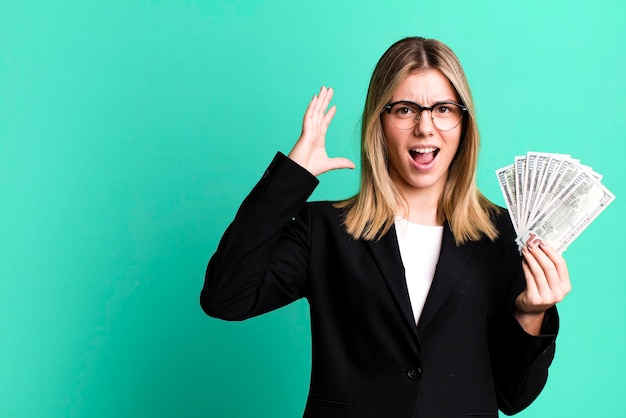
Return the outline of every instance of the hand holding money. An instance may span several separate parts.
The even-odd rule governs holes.
[[[563,257],[548,244],[542,242],[538,244],[531,243],[522,248],[522,266],[526,282],[526,289],[515,299],[515,317],[526,332],[532,335],[540,335],[544,317],[545,311],[564,299],[571,290],[571,285],[567,265]]]
[[[552,245],[557,253],[562,253],[569,245],[614,199],[614,195],[600,183],[601,177],[590,168],[571,158],[567,155],[546,153],[529,152],[526,156],[515,157],[515,162],[496,171],[509,214],[517,234],[517,242],[520,247],[543,241]]]

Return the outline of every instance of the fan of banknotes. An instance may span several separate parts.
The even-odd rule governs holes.
[[[601,182],[602,176],[568,155],[549,153],[530,152],[523,156],[515,157],[514,163],[496,171],[507,208],[517,234],[517,242],[520,248],[524,245],[542,240],[550,244],[560,253],[566,250],[571,242],[614,200],[614,196]]]

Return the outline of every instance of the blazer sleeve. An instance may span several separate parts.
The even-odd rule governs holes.
[[[281,153],[278,153],[262,177],[241,205],[233,221],[227,229],[207,267],[204,284],[200,297],[200,304],[205,313],[214,317],[227,320],[241,320],[267,312],[295,301],[305,295],[309,252],[310,216],[303,212],[308,198],[318,184],[318,180],[309,172]]]
[[[548,377],[548,369],[551,364],[555,354],[555,341],[558,328],[558,316],[556,308],[552,307],[546,313],[541,336],[532,336],[526,333],[512,314],[508,315],[501,335],[497,358],[494,367],[494,377],[496,385],[499,408],[507,415],[513,415],[524,409],[534,401],[543,389]]]
[[[506,247],[505,264],[509,266],[509,271],[513,271],[513,279],[510,283],[503,299],[502,312],[492,343],[492,364],[497,397],[500,410],[507,415],[512,415],[524,409],[534,401],[543,389],[548,377],[548,369],[551,364],[555,354],[555,344],[559,326],[559,319],[556,307],[550,308],[545,314],[540,336],[533,336],[525,332],[514,316],[514,305],[516,297],[526,288],[525,280],[519,254],[512,235],[505,233]]]

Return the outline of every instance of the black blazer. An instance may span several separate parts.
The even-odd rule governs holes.
[[[418,326],[414,321],[394,228],[377,241],[353,240],[342,227],[343,211],[326,202],[305,203],[319,181],[309,173],[279,152],[261,180],[243,203],[209,263],[200,302],[207,315],[228,320],[241,320],[264,313],[306,296],[310,304],[312,337],[312,373],[304,417],[496,417],[499,409],[510,415],[530,405],[543,388],[553,356],[558,319],[555,307],[547,313],[541,338],[527,335],[512,316],[514,299],[524,288],[525,284],[513,228],[505,211],[495,220],[501,235],[494,243],[486,239],[456,246],[448,224],[444,228],[442,247],[434,278]]]

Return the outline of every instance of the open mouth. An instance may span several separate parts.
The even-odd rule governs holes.
[[[426,147],[422,148],[416,148],[409,150],[411,156],[413,160],[417,163],[421,165],[426,165],[431,163],[437,156],[440,149],[435,147]]]

